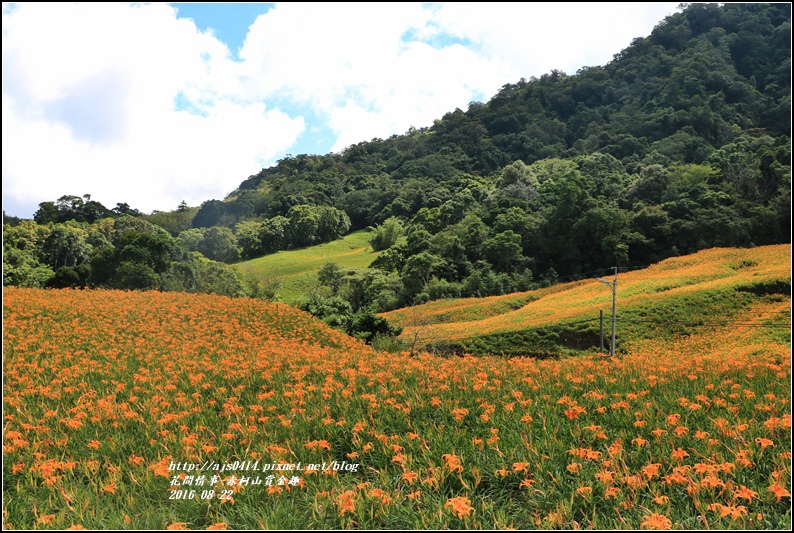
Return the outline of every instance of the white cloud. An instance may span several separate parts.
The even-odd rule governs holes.
[[[330,130],[336,138],[331,147],[335,152],[353,143],[407,131],[410,126],[423,127],[458,107],[465,109],[471,100],[487,100],[503,85],[558,69],[571,73],[582,66],[603,65],[636,37],[648,35],[655,24],[677,9],[674,3],[460,3],[444,4],[394,3],[279,3],[253,23],[236,62],[230,57],[228,48],[211,34],[198,31],[191,20],[176,19],[176,9],[166,4],[68,4],[52,3],[3,6],[3,198],[32,205],[66,194],[89,194],[109,207],[123,201],[141,210],[172,209],[183,199],[193,206],[209,198],[222,198],[247,177],[290,151],[300,136]],[[294,109],[303,109],[323,122],[310,124]]]
[[[331,150],[337,151],[353,143],[404,132],[411,126],[427,126],[447,112],[468,104],[474,94],[490,94],[509,79],[511,72],[505,62],[480,55],[457,44],[438,49],[418,40],[404,40],[406,36],[431,36],[434,32],[430,26],[434,13],[418,4],[392,3],[367,3],[363,4],[292,4],[280,5],[259,18],[252,26],[240,54],[249,83],[247,89],[262,98],[279,97],[313,107],[316,112],[328,119],[328,124],[339,137]]]
[[[514,75],[526,77],[537,76],[555,69],[573,73],[583,66],[603,65],[611,60],[613,55],[627,47],[634,38],[647,36],[658,22],[678,9],[675,3],[647,3],[567,2],[549,3],[526,2],[522,3],[494,3],[485,5],[476,3],[448,3],[435,8],[438,30],[470,40],[473,46],[489,57],[504,61],[512,66]]]
[[[64,194],[90,194],[110,208],[121,201],[145,211],[174,208],[183,199],[193,205],[210,198],[222,198],[248,176],[270,164],[291,145],[305,128],[302,117],[291,118],[261,102],[246,102],[238,99],[238,65],[228,57],[228,48],[210,35],[199,32],[191,22],[175,18],[174,9],[161,3],[133,6],[121,4],[22,4],[3,16],[3,195],[25,204],[53,200]],[[201,115],[175,109],[175,100],[181,93]]]
[[[607,63],[635,37],[646,36],[664,16],[675,11],[677,4],[573,3],[458,3],[425,5],[400,3],[332,4],[291,3],[278,6],[255,21],[241,51],[248,82],[246,90],[260,98],[279,98],[310,106],[327,119],[338,139],[331,149],[335,152],[353,143],[406,131],[411,126],[423,127],[458,107],[464,109],[477,96],[489,98],[503,85],[558,69],[572,73],[581,67]]]

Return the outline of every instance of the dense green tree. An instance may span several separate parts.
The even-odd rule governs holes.
[[[86,241],[87,234],[83,228],[62,224],[56,224],[49,235],[42,244],[41,254],[46,264],[56,270],[63,266],[74,267],[90,261],[91,247]]]
[[[192,228],[180,232],[177,237],[177,242],[185,251],[192,252],[199,251],[200,244],[204,238],[206,228]]]
[[[273,253],[279,250],[287,248],[289,243],[288,239],[289,233],[288,234],[290,221],[286,217],[280,216],[275,217],[265,220],[260,231],[260,239],[264,253]]]
[[[39,224],[31,220],[21,220],[16,226],[5,225],[3,232],[3,240],[4,250],[11,248],[27,251],[37,255],[41,252],[41,248],[43,244],[52,232],[52,226]]]
[[[457,298],[461,296],[461,284],[456,282],[450,282],[445,279],[440,279],[434,276],[423,288],[430,298],[432,300],[447,298]]]
[[[643,204],[659,204],[662,200],[663,196],[670,186],[672,179],[667,168],[658,164],[652,164],[642,168],[639,176],[629,188],[627,195],[628,199],[636,203]]]
[[[430,252],[435,255],[443,258],[443,263],[439,265],[436,272],[439,276],[450,281],[460,280],[465,276],[469,269],[470,263],[467,258],[466,251],[461,234],[462,228],[456,225],[434,235],[431,240]]]
[[[489,236],[489,231],[482,219],[475,215],[468,215],[461,223],[462,228],[465,232],[462,236],[463,245],[466,251],[467,256],[470,261],[475,261],[481,258],[482,249],[482,245]]]
[[[134,231],[130,231],[123,234],[116,247],[116,256],[118,261],[143,264],[149,267],[156,273],[161,273],[167,270],[172,262],[180,258],[181,253],[175,240],[167,234],[161,234],[153,235],[146,233]]]
[[[354,314],[350,317],[345,325],[346,329],[349,334],[362,340],[367,344],[371,344],[376,337],[397,337],[402,332],[402,328],[391,326],[388,321],[384,318],[365,311]]]
[[[100,203],[91,199],[91,195],[87,194],[82,197],[71,195],[66,195],[62,196],[55,202],[43,202],[39,204],[39,208],[34,215],[34,220],[40,224],[53,223],[60,223],[68,221],[85,222],[91,223],[104,218],[115,216],[119,214],[108,209]]]
[[[401,272],[404,266],[406,260],[409,255],[407,245],[405,242],[394,245],[383,252],[370,264],[370,268],[376,268],[388,271]]]
[[[207,229],[198,245],[198,251],[211,260],[227,263],[239,262],[240,256],[237,240],[234,234],[229,228],[216,226]]]
[[[226,205],[223,201],[217,200],[207,200],[201,204],[191,223],[194,228],[205,228],[215,226],[223,223],[227,214]]]
[[[290,208],[286,218],[290,221],[287,230],[287,237],[290,247],[295,248],[310,246],[318,242],[318,232],[320,224],[320,212],[312,206],[308,205],[297,205]]]
[[[504,272],[509,272],[513,263],[522,253],[521,236],[510,230],[497,234],[483,243],[482,248],[484,257],[499,271]]]
[[[36,288],[43,287],[46,282],[54,275],[54,271],[50,266],[41,263],[33,251],[12,247],[4,246],[3,261],[3,285]]]
[[[91,271],[88,282],[91,287],[112,287],[115,273],[118,264],[118,260],[115,248],[102,248],[93,251],[91,258]]]
[[[183,202],[175,211],[155,211],[150,214],[142,217],[147,221],[166,230],[171,236],[176,236],[185,231],[193,227],[192,222],[199,208],[193,207],[189,207]]]
[[[320,206],[315,208],[318,212],[318,223],[316,239],[316,243],[323,243],[332,241],[341,237],[349,231],[351,224],[349,217],[345,212],[330,206]]]
[[[630,217],[627,212],[613,206],[598,206],[584,212],[577,222],[573,225],[572,230],[576,244],[582,255],[586,260],[585,268],[597,268],[597,265],[609,265],[613,266],[625,264],[628,259],[628,243],[631,237],[628,233]]]
[[[125,202],[123,203],[117,203],[115,207],[112,209],[113,213],[117,216],[127,215],[137,217],[143,214],[137,209],[132,208],[130,205]]]
[[[332,296],[338,296],[340,290],[343,284],[345,273],[343,269],[336,263],[332,262],[328,262],[319,269],[317,274],[318,282],[329,289]]]
[[[373,233],[368,240],[374,251],[382,251],[396,244],[398,239],[404,234],[404,229],[402,223],[395,217],[391,217],[382,224],[372,229]]]
[[[430,280],[437,267],[443,263],[443,259],[426,251],[408,257],[402,270],[401,277],[406,290],[409,295],[414,295],[420,292]]]
[[[369,306],[374,313],[383,312],[395,309],[401,306],[402,302],[400,298],[404,291],[404,287],[401,279],[398,273],[394,272],[383,272],[382,274],[373,276],[370,283],[368,297],[370,301]]]
[[[445,225],[442,213],[439,207],[422,207],[416,214],[411,221],[411,225],[420,226],[431,233],[435,233],[441,230]]]
[[[409,257],[430,249],[432,234],[424,228],[424,225],[413,223],[408,226],[406,233],[406,251]]]
[[[130,261],[121,261],[115,270],[114,275],[114,287],[119,288],[141,290],[151,290],[158,288],[159,278],[156,272],[148,265],[140,262]]]
[[[526,166],[522,160],[518,160],[513,163],[503,168],[501,174],[499,181],[499,193],[501,197],[522,200],[528,205],[532,203],[538,196],[538,192],[539,182],[537,177],[527,165]]]
[[[244,282],[239,272],[221,263],[209,260],[204,260],[198,259],[196,267],[196,280],[198,292],[215,294],[233,297],[242,297],[248,295]]]
[[[59,268],[54,272],[53,276],[46,280],[44,286],[51,288],[72,288],[85,287],[87,283],[91,270],[88,264],[84,263],[76,267],[68,266],[63,266]]]
[[[262,234],[263,225],[262,221],[251,220],[237,223],[234,233],[240,249],[240,254],[243,259],[249,259],[265,255],[266,251],[262,239]]]
[[[119,217],[112,221],[112,228],[110,232],[111,241],[116,247],[125,234],[129,232],[145,233],[151,235],[156,235],[171,236],[167,231],[141,218],[125,215]]]
[[[161,274],[159,280],[159,289],[167,291],[210,293],[234,297],[241,296],[263,297],[256,288],[247,287],[240,273],[234,269],[218,262],[212,261],[195,252],[186,255],[181,261],[173,262],[167,271]],[[258,289],[264,290],[263,286]]]

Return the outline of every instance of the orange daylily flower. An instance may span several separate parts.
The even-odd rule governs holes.
[[[337,501],[339,509],[339,514],[343,516],[347,512],[355,513],[355,493],[351,490],[347,490],[338,497]]]
[[[43,515],[38,518],[37,523],[42,524],[46,524],[50,522],[55,518],[55,514],[45,514],[47,515]]]
[[[658,474],[659,470],[661,467],[661,463],[652,463],[645,466],[641,469],[644,475],[650,479],[654,477]]]
[[[736,520],[746,516],[748,512],[746,506],[736,506],[724,505],[717,503],[709,505],[708,509],[713,511],[717,511],[722,518],[730,516],[732,520]]]
[[[768,489],[770,491],[775,495],[777,503],[784,497],[791,497],[790,492],[784,487],[780,483],[780,481],[776,481],[776,482],[769,486]]]
[[[417,473],[412,471],[406,471],[408,472],[404,472],[401,479],[408,484],[411,485],[417,481],[418,477],[419,477]]]
[[[445,507],[451,508],[452,512],[456,514],[459,519],[463,519],[469,516],[474,510],[469,499],[465,497],[455,497],[447,500]]]
[[[589,497],[592,493],[592,487],[588,486],[581,486],[576,489],[577,493],[585,497]]]
[[[689,457],[689,453],[684,450],[680,448],[678,448],[671,453],[671,457],[676,460],[682,460],[687,457]]]
[[[645,516],[641,524],[641,528],[646,529],[659,529],[664,530],[672,528],[672,523],[670,519],[664,515],[653,513],[653,514]]]
[[[525,479],[519,484],[519,488],[525,488],[523,487],[530,488],[534,482],[534,480],[529,479]]]
[[[442,458],[445,462],[448,469],[452,472],[463,472],[463,466],[461,465],[460,460],[456,455],[452,454],[443,454]]]
[[[607,471],[603,471],[596,474],[595,478],[603,483],[609,483],[613,481],[614,473],[615,472]]]
[[[733,492],[737,498],[746,499],[750,504],[758,495],[758,493],[750,489],[743,485],[739,485],[741,486]]]
[[[519,472],[523,472],[527,471],[527,469],[530,463],[524,462],[517,462],[513,463],[513,472],[517,473]]]

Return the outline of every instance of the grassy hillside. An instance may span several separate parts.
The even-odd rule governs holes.
[[[7,288],[4,292],[4,394],[3,529],[12,529],[507,529],[632,529],[662,527],[688,529],[790,529],[791,449],[790,342],[759,328],[731,325],[673,340],[652,339],[620,359],[604,360],[595,355],[556,359],[459,357],[378,353],[285,304],[195,294]],[[743,319],[754,322],[775,318],[789,302],[758,301],[745,307]],[[687,289],[680,272],[697,269],[697,258],[681,258],[679,265],[658,265],[666,282]],[[720,282],[711,268],[702,270],[701,283]],[[757,278],[771,279],[759,253]],[[636,283],[635,291],[664,286],[659,282]],[[754,268],[740,262],[732,263],[741,271]]]
[[[618,281],[618,347],[650,338],[668,338],[690,334],[694,327],[709,327],[716,321],[747,321],[747,307],[765,299],[791,298],[791,245],[779,245],[744,249],[710,249],[692,255],[669,259],[645,269],[620,274]],[[597,347],[599,343],[598,322],[599,311],[603,311],[607,324],[611,318],[612,290],[595,278],[530,292],[489,298],[439,301],[382,314],[392,323],[404,327],[403,340],[421,345],[435,345],[447,351],[539,355],[558,352],[559,345],[577,348]]]
[[[351,233],[340,239],[328,243],[296,250],[283,251],[233,265],[243,272],[252,274],[259,278],[270,280],[277,279],[280,283],[278,294],[282,301],[293,304],[299,298],[316,287],[316,271],[327,262],[334,262],[343,267],[356,268],[365,268],[376,258],[379,252],[373,252],[368,240],[370,233],[366,229]]]

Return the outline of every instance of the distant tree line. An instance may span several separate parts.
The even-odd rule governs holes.
[[[104,287],[126,289],[184,290],[190,292],[214,292],[231,295],[246,295],[246,284],[237,272],[224,264],[281,250],[313,245],[339,238],[349,230],[350,220],[344,212],[328,206],[293,206],[285,217],[240,223],[236,233],[224,226],[192,227],[179,231],[185,224],[192,225],[198,210],[182,205],[173,213],[156,212],[151,215],[145,215],[123,203],[111,210],[85,196],[62,196],[55,202],[42,202],[32,221],[6,217],[4,221],[4,285],[35,287]],[[175,236],[151,221],[160,222],[178,232]]]
[[[104,218],[91,223],[73,220],[57,223],[49,222],[41,224],[34,220],[22,220],[13,225],[4,224],[3,284],[27,287],[83,287],[217,293],[232,296],[253,295],[256,291],[234,270],[226,265],[185,249],[168,232],[139,217],[125,214],[114,218]]]

